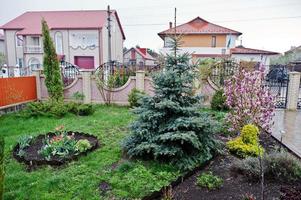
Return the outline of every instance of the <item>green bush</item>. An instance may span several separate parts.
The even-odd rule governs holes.
[[[92,146],[91,146],[90,142],[86,139],[80,139],[82,140],[78,140],[75,146],[76,150],[80,152],[84,152],[90,149],[91,149]]]
[[[264,175],[266,179],[275,180],[286,182],[297,181],[301,181],[301,163],[294,157],[290,154],[286,152],[273,152],[262,157],[263,165]],[[249,157],[242,160],[238,160],[231,165],[232,171],[236,171],[244,175],[251,180],[258,180],[261,178],[260,165],[258,158]]]
[[[86,116],[90,115],[94,113],[94,109],[92,105],[93,104],[80,104],[78,108],[78,115],[82,116]]]
[[[226,96],[224,94],[223,90],[220,90],[216,91],[212,98],[211,103],[211,107],[213,110],[220,111],[224,111],[228,110],[228,108],[226,104]]]
[[[0,200],[4,199],[3,198],[4,190],[4,146],[5,144],[4,137],[0,135]]]
[[[90,104],[85,104],[74,102],[70,102],[66,103],[59,101],[48,101],[44,102],[36,102],[28,103],[25,109],[24,110],[20,112],[19,116],[23,117],[27,117],[48,116],[56,117],[60,118],[65,116],[68,112],[73,114],[85,116],[90,115],[94,113],[94,109],[92,105]]]
[[[220,188],[223,184],[223,179],[219,177],[212,174],[212,172],[204,172],[204,173],[197,177],[197,184],[198,186],[206,188],[210,190],[216,189]]]
[[[248,156],[252,156],[255,157],[263,153],[263,148],[260,146],[259,141],[259,129],[255,125],[249,124],[244,126],[241,132],[241,135],[233,140],[227,142],[227,146],[230,152],[233,153],[238,156],[244,158]]]
[[[145,92],[139,90],[135,88],[134,89],[133,88],[128,96],[128,101],[130,105],[130,107],[138,107],[140,105],[139,101],[144,94],[145,96]]]

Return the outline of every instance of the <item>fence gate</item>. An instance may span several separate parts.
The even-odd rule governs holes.
[[[276,99],[276,108],[280,108],[284,109],[287,108],[287,102],[289,79],[287,67],[283,65],[278,65],[276,66],[270,66],[270,70],[266,77],[265,84],[268,88],[269,87],[272,94]]]

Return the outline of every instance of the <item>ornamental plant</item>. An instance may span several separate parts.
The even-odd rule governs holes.
[[[58,101],[63,101],[63,84],[61,76],[60,66],[52,39],[51,39],[48,26],[46,21],[43,18],[42,23],[43,44],[44,52],[43,65],[45,77],[45,84],[51,100]]]
[[[201,175],[197,177],[197,182],[196,184],[201,187],[207,188],[208,190],[212,190],[220,188],[223,184],[223,179],[218,176],[214,175],[211,171],[209,172],[205,172],[201,174]]]
[[[183,170],[191,169],[204,162],[212,157],[212,151],[215,147],[215,143],[212,136],[215,128],[214,123],[207,114],[200,112],[199,98],[194,96],[193,87],[193,82],[197,76],[197,71],[195,66],[189,64],[189,54],[177,55],[177,48],[178,44],[176,39],[174,39],[174,54],[166,56],[166,63],[162,72],[158,73],[153,76],[154,90],[154,96],[145,96],[141,98],[140,105],[134,111],[138,118],[131,125],[131,135],[126,138],[123,142],[123,150],[131,157],[161,160],[173,164]]]
[[[272,125],[272,119],[274,115],[275,105],[275,98],[270,91],[268,87],[264,86],[264,78],[265,76],[263,67],[260,67],[259,70],[249,71],[242,69],[238,70],[236,74],[226,81],[225,87],[226,103],[229,107],[230,111],[227,117],[227,121],[232,125],[230,131],[238,132],[245,124],[254,124],[264,130],[269,132]]]
[[[241,135],[234,139],[228,142],[227,141],[227,146],[230,152],[233,153],[239,157],[245,158],[246,157],[250,156],[255,157],[262,154],[264,150],[263,149],[260,145],[259,142],[259,129],[255,125],[249,124],[245,125],[241,131]]]

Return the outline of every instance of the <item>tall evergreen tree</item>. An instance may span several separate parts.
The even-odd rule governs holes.
[[[162,160],[173,163],[181,169],[191,169],[196,166],[211,158],[212,154],[212,149],[216,146],[212,137],[213,129],[213,123],[207,115],[200,112],[199,105],[199,98],[194,95],[193,88],[193,82],[197,75],[195,66],[189,64],[189,54],[177,55],[178,47],[178,43],[175,38],[173,47],[174,53],[166,56],[166,63],[163,71],[155,75],[153,78],[155,93],[153,97],[146,96],[141,99],[141,106],[133,110],[138,116],[137,120],[131,125],[131,130],[132,134],[124,140],[123,147],[126,153],[131,157],[154,159]]]
[[[43,18],[42,23],[43,45],[44,50],[44,54],[43,65],[45,77],[45,83],[51,100],[58,101],[62,101],[63,99],[63,84],[61,76],[60,66],[54,46],[53,42],[50,36],[49,29],[46,21]]]

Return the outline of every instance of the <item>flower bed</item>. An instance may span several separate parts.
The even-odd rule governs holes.
[[[47,165],[58,166],[70,161],[76,159],[80,156],[92,151],[99,147],[99,143],[96,137],[85,133],[70,131],[56,133],[50,132],[45,135],[38,135],[37,137],[33,138],[30,137],[22,138],[17,145],[13,148],[13,154],[14,158],[21,162],[25,163],[31,169],[37,166],[42,165]]]

